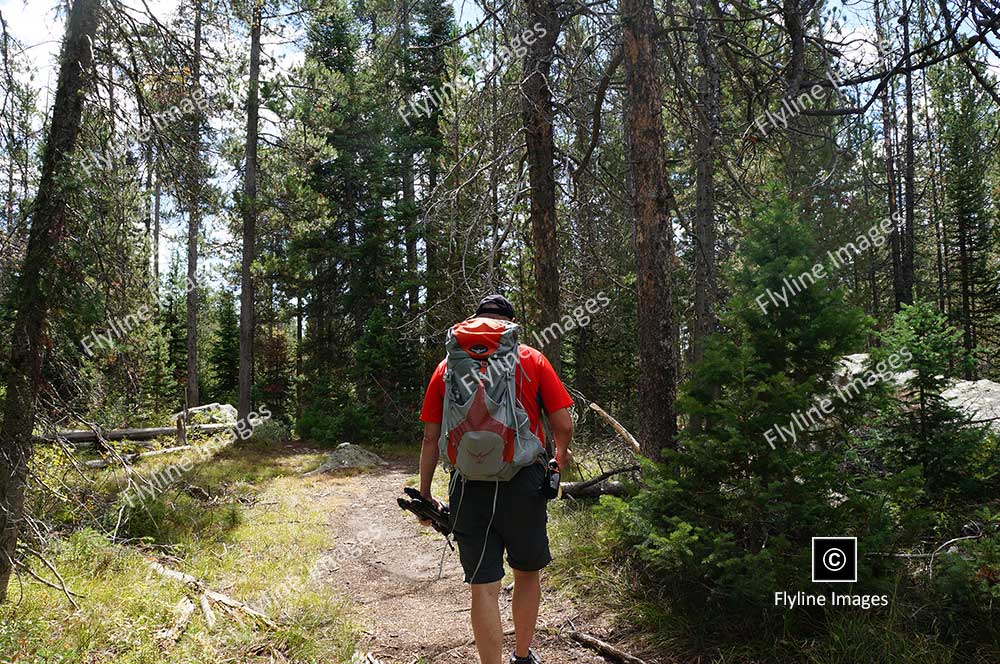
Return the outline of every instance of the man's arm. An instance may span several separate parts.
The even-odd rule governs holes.
[[[569,451],[569,445],[573,435],[574,427],[573,421],[568,408],[562,408],[548,415],[549,423],[553,436],[555,447],[555,455],[556,461],[560,468],[567,468],[572,461],[572,455]]]
[[[431,488],[434,474],[439,458],[439,452],[438,443],[441,431],[441,422],[425,422],[423,440],[420,458],[420,492],[425,498],[432,499]]]

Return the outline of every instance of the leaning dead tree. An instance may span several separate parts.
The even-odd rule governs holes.
[[[598,497],[602,495],[613,495],[622,496],[627,494],[627,487],[620,481],[615,478],[625,475],[638,473],[642,468],[636,463],[627,463],[601,472],[594,477],[585,480],[574,482],[564,482],[561,486],[563,496],[573,498],[581,498]],[[624,442],[631,456],[641,454],[640,445],[633,435],[619,422],[596,403],[590,402],[588,407],[605,421],[614,431],[620,440]]]
[[[49,309],[49,296],[54,283],[60,278],[58,255],[66,239],[70,220],[68,176],[81,128],[85,88],[92,79],[93,45],[102,0],[75,0],[70,11],[66,36],[62,51],[59,77],[39,185],[33,207],[27,250],[15,297],[16,309],[2,426],[0,430],[0,578],[0,602],[5,601],[7,587],[17,556],[17,544],[23,516],[25,487],[31,453],[36,401],[42,380],[42,363],[47,341],[46,328]]]

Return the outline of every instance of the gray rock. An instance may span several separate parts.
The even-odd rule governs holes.
[[[381,465],[387,465],[387,463],[377,455],[359,446],[348,443],[343,443],[337,447],[335,451],[330,454],[318,468],[303,475],[304,477],[351,468],[368,468]]]
[[[952,407],[964,413],[973,421],[988,424],[994,431],[1000,431],[1000,383],[984,379],[973,381],[953,379],[947,389],[943,391],[942,395]],[[835,373],[834,380],[837,384],[843,385],[851,378],[865,370],[869,354],[860,353],[841,357],[841,369]],[[901,387],[915,374],[911,371],[893,374],[892,380]]]
[[[203,420],[207,417],[210,421],[204,423],[212,423],[227,424],[236,422],[238,414],[236,408],[229,404],[212,403],[191,408],[187,411],[190,416],[199,413],[203,414],[198,420]],[[171,415],[170,420],[175,423],[180,418],[184,416],[184,411]]]

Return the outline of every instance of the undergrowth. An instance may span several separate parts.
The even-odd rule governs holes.
[[[994,664],[1000,656],[998,649],[959,652],[955,645],[916,627],[915,617],[922,607],[894,600],[889,609],[878,611],[843,610],[818,616],[811,622],[799,615],[785,623],[741,624],[722,615],[700,615],[676,604],[677,598],[670,588],[645,573],[618,537],[613,519],[598,506],[580,502],[561,501],[550,506],[549,533],[554,560],[546,572],[548,585],[583,605],[612,612],[621,634],[629,634],[650,653],[668,653],[679,661],[719,664],[968,664]],[[762,606],[772,599],[761,598]]]
[[[23,573],[12,585],[8,603],[0,608],[0,662],[112,662],[124,664],[188,664],[192,662],[349,662],[358,633],[347,603],[310,571],[331,541],[326,515],[337,507],[338,498],[299,474],[318,465],[322,456],[253,443],[225,449],[191,469],[179,482],[151,500],[131,508],[120,497],[120,471],[102,470],[93,483],[69,485],[67,471],[60,493],[76,490],[77,509],[60,511],[54,534],[47,542],[44,556],[60,571],[80,608],[75,610],[61,591],[46,587]],[[240,612],[230,613],[213,603],[215,626],[210,627],[197,599],[181,583],[153,573],[147,562],[153,560],[202,580],[208,588],[260,609],[278,626],[271,629]],[[186,596],[196,605],[191,621],[177,638],[164,638],[162,630],[173,627]],[[141,466],[146,474],[178,461],[180,455],[166,455]],[[30,560],[32,572],[54,582],[55,578],[38,558]]]

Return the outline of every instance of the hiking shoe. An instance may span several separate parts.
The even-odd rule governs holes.
[[[513,654],[511,655],[510,660],[510,664],[541,664],[541,660],[529,648],[529,653],[527,657],[520,658]]]

